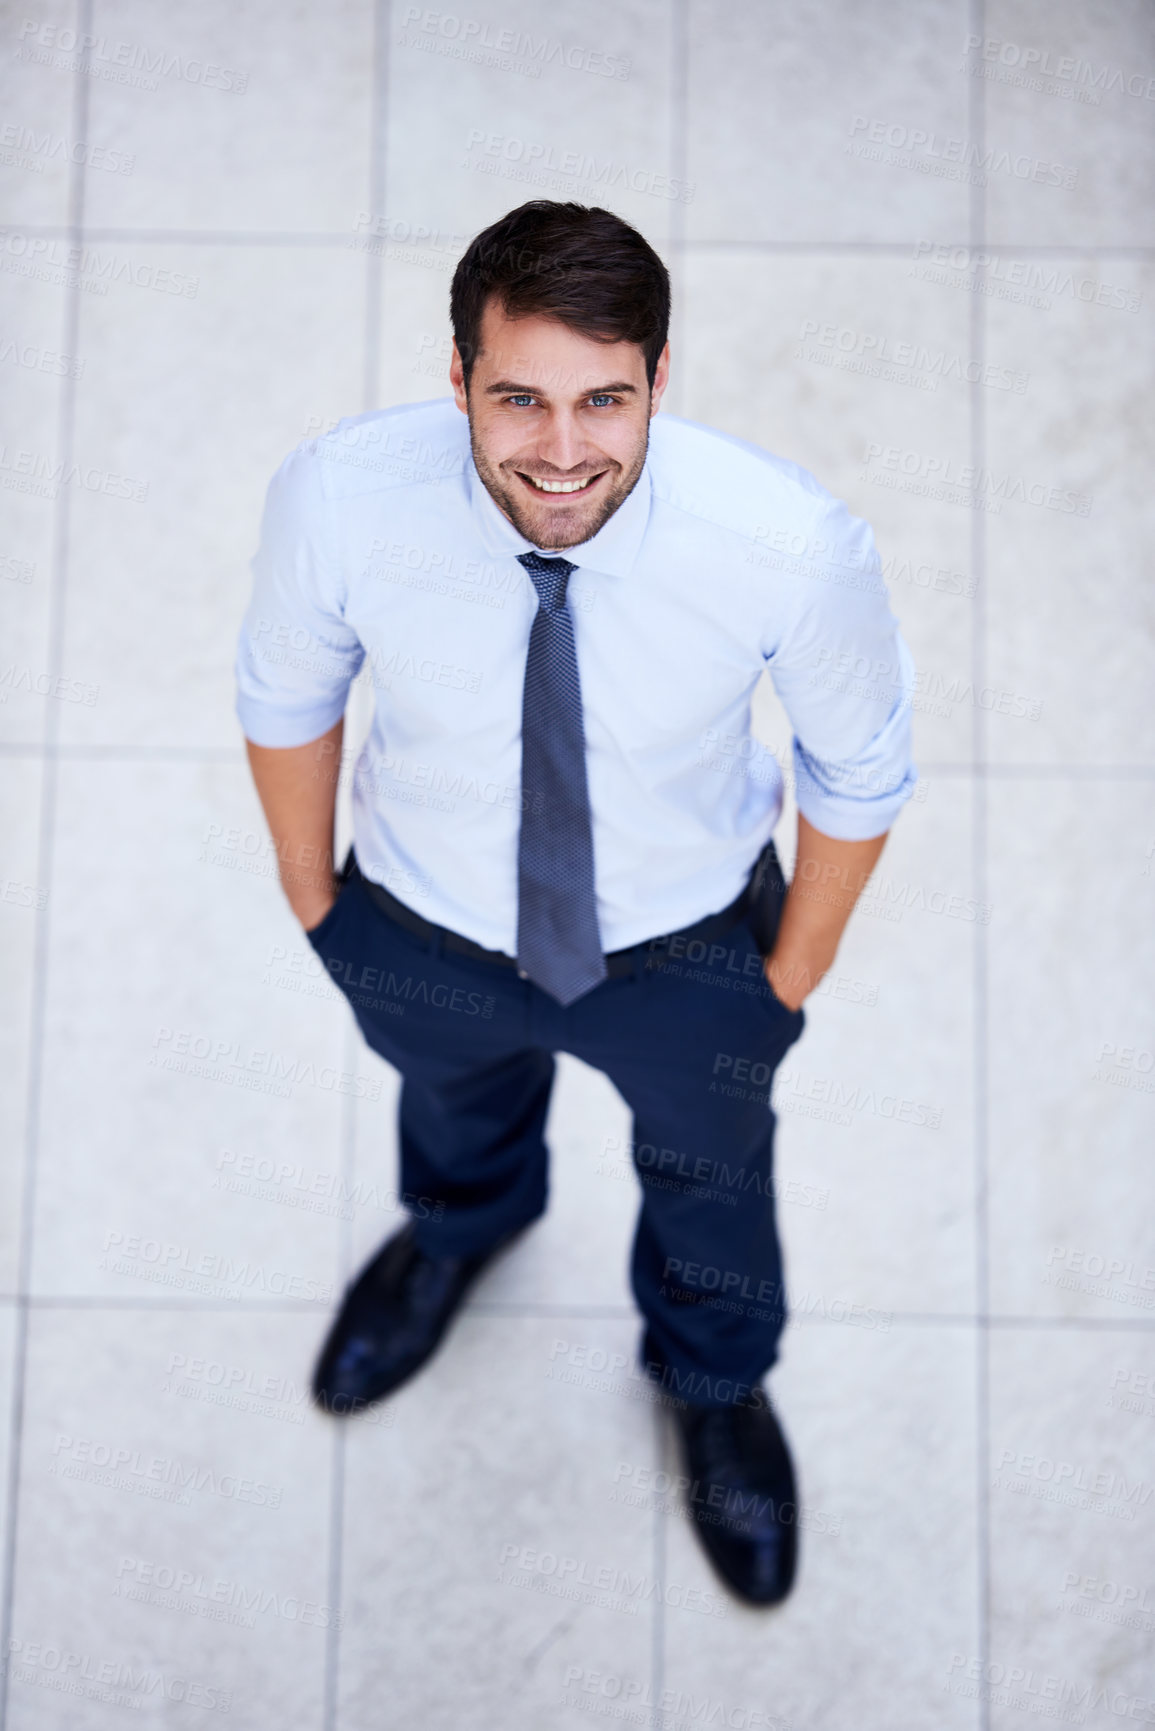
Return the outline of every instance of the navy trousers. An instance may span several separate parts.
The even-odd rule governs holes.
[[[632,1289],[646,1325],[641,1358],[649,1374],[678,1396],[709,1405],[740,1403],[774,1362],[786,1311],[772,1178],[774,1119],[769,1100],[774,1069],[804,1027],[804,1013],[787,1010],[764,982],[760,949],[747,920],[738,922],[716,942],[656,939],[631,951],[629,976],[608,979],[567,1009],[507,966],[445,950],[440,933],[418,938],[383,912],[354,872],[309,940],[351,1005],[366,1042],[401,1073],[399,1190],[422,1201],[415,1215],[417,1239],[427,1251],[461,1256],[481,1252],[544,1213],[549,1166],[543,1134],[557,1051],[568,1052],[606,1073],[633,1113],[633,1159],[643,1193],[632,1254]]]

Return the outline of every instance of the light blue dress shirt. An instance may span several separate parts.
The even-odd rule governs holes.
[[[591,540],[562,552],[576,566],[569,589],[582,691],[600,934],[606,953],[685,926],[733,901],[779,817],[784,787],[778,763],[750,735],[751,697],[766,667],[794,730],[793,769],[798,807],[815,827],[833,837],[861,840],[887,831],[915,784],[909,741],[914,668],[891,613],[870,529],[799,467],[716,431],[659,412],[642,476],[622,505]],[[287,456],[270,485],[237,658],[237,711],[247,738],[266,747],[297,747],[327,732],[344,713],[350,683],[367,661],[375,697],[373,725],[354,770],[354,841],[362,870],[424,916],[494,950],[516,953],[522,685],[536,594],[516,555],[532,549],[490,498],[472,463],[467,419],[448,398],[350,418]]]

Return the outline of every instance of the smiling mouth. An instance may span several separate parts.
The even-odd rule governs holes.
[[[556,480],[536,477],[520,471],[516,471],[520,478],[536,496],[570,498],[581,497],[589,493],[607,471],[601,471],[594,475],[572,480]]]

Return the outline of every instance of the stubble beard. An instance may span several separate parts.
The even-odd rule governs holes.
[[[582,544],[594,537],[630,494],[641,475],[648,450],[649,418],[640,444],[629,467],[610,463],[609,470],[618,469],[617,480],[610,479],[604,496],[594,506],[552,507],[544,505],[537,509],[528,497],[520,480],[505,473],[502,466],[492,464],[477,440],[471,417],[470,436],[472,456],[479,477],[492,497],[524,539],[537,547],[560,550]],[[518,466],[511,462],[507,468],[514,469]]]

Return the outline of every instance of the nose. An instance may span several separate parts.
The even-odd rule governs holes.
[[[564,408],[555,408],[549,417],[547,426],[542,430],[537,443],[536,454],[542,463],[559,472],[557,478],[564,479],[574,470],[588,470],[589,464],[585,438],[572,411]]]

